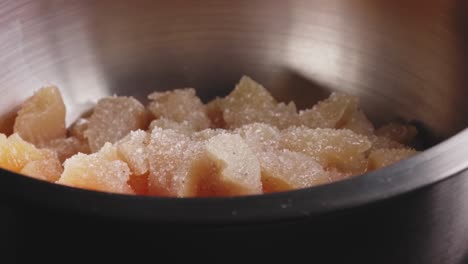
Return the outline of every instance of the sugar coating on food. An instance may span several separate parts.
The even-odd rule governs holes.
[[[126,194],[133,194],[134,192],[131,188],[128,183],[131,172],[129,167],[124,161],[120,160],[116,148],[107,142],[99,152],[89,155],[80,153],[66,160],[64,164],[64,170],[60,178],[57,182],[61,184],[93,190],[106,192],[110,192]]]
[[[217,172],[213,181],[217,182],[222,189],[224,185],[230,186],[231,191],[229,195],[245,195],[260,194],[262,190],[260,167],[259,161],[254,153],[245,142],[240,135],[236,134],[225,133],[213,137],[207,141],[204,147],[204,151],[208,160],[213,164]]]
[[[134,130],[141,129],[146,129],[148,123],[147,114],[144,106],[134,98],[130,97],[114,96],[99,100],[92,114],[89,119],[88,127],[84,134],[84,135],[88,140],[91,151],[96,153],[106,142],[114,143],[126,136],[129,133]]]
[[[317,103],[310,109],[304,110],[299,112],[299,117],[297,125],[302,126],[306,126],[312,128],[340,128],[352,115],[356,111],[358,103],[358,99],[353,96],[341,93],[332,93],[330,97]]]
[[[173,91],[159,92],[154,92],[147,97],[152,101],[148,106],[148,108],[153,115],[157,118],[165,118],[179,123],[186,122],[196,131],[209,128],[211,124],[206,112],[205,106],[202,102],[196,95],[195,89],[191,88],[187,88],[185,89],[178,89]]]
[[[288,104],[282,103],[278,103],[268,91],[264,87],[247,76],[243,76],[233,91],[220,102],[223,113],[223,118],[228,128],[238,128],[251,123],[259,122],[269,124],[281,128],[285,128],[289,126],[297,114],[297,110],[295,104],[292,102]]]
[[[252,150],[257,153],[277,149],[279,149],[279,145],[281,136],[280,130],[273,126],[262,123],[252,123],[235,130],[235,132],[240,134]]]
[[[59,89],[55,86],[51,86],[42,88],[24,102],[18,112],[14,125],[14,132],[21,136],[21,138],[28,142],[35,144],[37,146],[42,146],[55,139],[66,137],[66,122],[65,124],[66,109]]]
[[[115,144],[117,146],[117,150],[122,160],[126,162],[131,170],[132,174],[138,176],[146,174],[149,170],[148,155],[147,150],[147,146],[149,139],[149,135],[144,131],[142,130],[133,131],[124,138],[119,141]]]
[[[148,130],[151,131],[155,128],[167,129],[171,129],[179,132],[185,134],[189,135],[197,131],[195,129],[188,121],[177,122],[163,117],[154,120],[151,122]]]
[[[303,153],[309,155],[326,168],[336,168],[342,171],[349,171],[353,173],[361,173],[365,172],[366,165],[366,153],[371,147],[371,143],[366,136],[360,135],[346,129],[339,130],[335,129],[323,129],[321,128],[313,129],[306,127],[293,127],[282,131],[280,143],[281,147],[289,150]]]
[[[409,124],[392,122],[375,129],[361,108],[357,97],[343,93],[333,93],[327,98],[306,109],[298,111],[294,102],[285,103],[276,100],[265,87],[244,75],[227,96],[213,99],[204,104],[193,88],[151,93],[148,97],[150,102],[145,106],[133,97],[113,96],[100,99],[95,106],[65,129],[65,107],[58,88],[53,86],[40,89],[23,103],[13,124],[4,130],[17,132],[10,136],[0,134],[0,167],[18,173],[39,179],[79,188],[113,193],[175,197],[211,197],[253,195],[306,188],[343,180],[393,164],[418,153],[410,147],[417,137],[417,129]]]
[[[331,182],[332,180],[331,175],[317,162],[312,157],[298,152],[294,152],[287,150],[272,150],[268,151],[262,152],[257,155],[260,162],[263,190],[266,193],[271,192],[284,191],[304,188]]]
[[[191,176],[190,170],[192,163],[201,152],[201,146],[187,136],[174,130],[168,129],[154,128],[151,133],[147,150],[149,166],[148,190],[150,194],[154,195],[184,197],[194,196],[195,189]]]

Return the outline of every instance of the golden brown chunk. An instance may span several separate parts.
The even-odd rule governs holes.
[[[358,99],[353,96],[341,93],[332,93],[328,99],[319,102],[310,109],[300,111],[297,125],[301,126],[302,125],[312,128],[339,128],[346,123],[357,109],[358,105]]]
[[[88,128],[85,132],[85,136],[88,140],[91,151],[96,153],[106,142],[114,143],[121,139],[134,130],[142,129],[146,129],[148,123],[148,119],[146,111],[143,105],[134,98],[130,97],[110,97],[99,100],[96,106],[93,113],[89,119]]]
[[[180,123],[186,122],[189,125],[196,131],[209,128],[211,124],[206,112],[205,106],[203,104],[196,94],[195,89],[191,88],[180,89],[164,92],[155,92],[149,95],[148,98],[153,101],[148,106],[149,111],[157,118],[164,118]]]
[[[344,172],[349,172],[356,174],[365,172],[367,166],[365,154],[371,147],[371,143],[365,136],[357,134],[349,130],[323,129],[312,129],[304,127],[295,127],[283,131],[280,143],[283,148],[309,155],[315,159],[326,168],[336,168]]]
[[[257,154],[261,166],[261,170],[263,189],[265,193],[291,190],[309,187],[331,182],[331,175],[323,169],[323,167],[312,158],[310,156],[296,152],[292,152],[287,150],[275,151],[264,152]]]
[[[410,157],[418,153],[417,151],[407,148],[403,148],[399,149],[380,149],[372,151],[369,156],[369,161],[368,170],[374,170],[388,166],[395,163],[399,161]]]
[[[270,124],[279,128],[286,128],[296,119],[297,111],[295,104],[291,102],[290,104],[278,103],[266,89],[262,86],[246,76],[243,76],[239,83],[231,93],[222,101],[221,105],[223,112],[223,117],[226,123],[229,128],[238,128],[244,125],[257,122]]]
[[[43,146],[52,140],[60,138],[65,138],[66,132],[65,118],[66,114],[65,106],[60,92],[56,86],[42,88],[24,102],[15,121],[14,128],[14,132],[21,136],[21,138],[28,142],[32,143],[37,146]]]
[[[380,137],[384,137],[405,145],[410,144],[411,144],[417,135],[418,132],[415,126],[409,125],[392,122],[381,127],[376,130],[375,134]]]
[[[115,146],[113,146],[109,143],[106,143],[98,153],[88,155],[84,154],[78,154],[65,161],[64,166],[64,171],[57,183],[75,187],[99,191],[129,194],[133,194],[134,192],[127,182],[129,181],[131,172],[127,164],[121,160]]]

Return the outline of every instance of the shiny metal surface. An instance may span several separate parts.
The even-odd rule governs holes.
[[[299,106],[309,106],[332,90],[340,90],[359,95],[366,112],[377,122],[400,118],[422,122],[434,136],[448,140],[421,155],[383,171],[341,183],[341,188],[347,189],[330,203],[358,202],[391,196],[440,180],[468,167],[467,151],[461,146],[468,144],[468,132],[451,137],[467,126],[468,106],[464,101],[468,93],[468,46],[464,15],[468,9],[464,1],[451,0],[411,1],[332,0],[250,1],[139,1],[106,0],[94,1],[12,0],[0,2],[0,92],[2,96],[0,111],[5,114],[39,87],[48,84],[56,84],[61,88],[70,111],[67,116],[69,122],[99,97],[114,94],[136,96],[140,98],[152,91],[190,86],[195,87],[204,100],[229,92],[242,74],[247,74],[264,84],[281,100],[296,100]],[[369,184],[376,187],[357,196],[352,193],[368,188]]]

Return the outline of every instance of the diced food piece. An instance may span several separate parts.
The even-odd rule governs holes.
[[[236,130],[236,132],[240,134],[252,150],[256,153],[270,150],[279,148],[279,141],[281,136],[280,132],[277,128],[267,124],[261,123],[254,123],[252,124],[246,125]]]
[[[82,153],[89,154],[90,152],[89,146],[87,141],[82,141],[75,137],[71,137],[67,138],[62,138],[53,140],[46,144],[45,148],[51,149],[56,152],[61,163],[62,163],[67,159],[78,153]]]
[[[418,153],[417,151],[407,148],[403,148],[399,149],[380,149],[372,151],[369,156],[369,161],[368,170],[374,170],[388,166],[395,163],[399,161],[410,157]]]
[[[164,129],[172,129],[178,132],[189,135],[195,132],[195,130],[191,124],[186,121],[180,122],[181,123],[165,118],[160,118],[152,121],[150,125],[148,130],[151,131],[156,127]]]
[[[257,122],[270,124],[278,127],[279,128],[286,128],[297,118],[297,110],[294,103],[285,104],[283,103],[278,103],[266,89],[262,86],[246,76],[243,76],[239,83],[231,93],[227,97],[222,100],[221,107],[223,111],[223,118],[229,128],[238,128],[244,125]]]
[[[352,113],[350,117],[347,121],[345,121],[344,125],[339,128],[344,129],[348,129],[358,134],[360,134],[368,136],[372,136],[374,133],[375,128],[374,128],[373,124],[372,124],[361,110],[357,110]]]
[[[66,134],[66,126],[65,122],[66,110],[61,94],[56,86],[42,88],[24,102],[15,121],[14,128],[14,132],[18,134],[23,139],[28,142],[32,143],[37,146],[43,146],[52,140],[60,138],[65,138]]]
[[[338,130],[334,129],[313,129],[302,127],[295,127],[283,131],[280,143],[283,148],[309,155],[317,160],[320,164],[326,168],[336,168],[344,172],[348,171],[356,174],[365,172],[367,166],[366,162],[365,154],[371,147],[371,143],[365,136],[357,134],[349,130],[342,129]]]
[[[353,96],[341,93],[332,93],[329,98],[319,102],[310,109],[300,111],[298,121],[299,126],[303,125],[312,128],[338,128],[344,125],[351,117],[357,108],[358,102],[357,98]]]
[[[221,98],[216,98],[206,104],[206,112],[209,119],[210,119],[212,128],[225,128],[226,126],[226,122],[224,121],[222,105],[223,101]]]
[[[32,144],[23,140],[19,135],[16,133],[7,138],[4,134],[0,134],[0,167],[15,172],[19,173],[28,163],[32,161],[45,160],[52,159],[56,157],[52,151],[43,149],[38,149]]]
[[[275,151],[264,152],[257,154],[261,167],[261,171],[263,190],[266,193],[291,190],[309,187],[317,185],[331,182],[331,175],[323,169],[324,168],[310,156],[296,152],[292,152],[287,150]]]
[[[415,126],[409,125],[392,122],[392,123],[387,124],[379,128],[375,131],[375,134],[380,137],[384,137],[405,145],[409,144],[410,145],[417,135],[418,132]]]
[[[139,130],[137,131],[133,131],[123,139],[116,144],[119,155],[128,165],[132,172],[132,174],[139,176],[145,174],[149,171],[148,156],[146,147],[148,143],[149,137],[145,131]]]
[[[211,165],[212,170],[208,169],[199,170],[205,177],[199,181],[197,193],[200,196],[222,196],[245,195],[258,194],[262,193],[262,187],[259,161],[253,152],[239,135],[225,133],[216,136],[207,141],[204,148],[206,158]],[[195,171],[191,173],[197,174]]]
[[[48,159],[31,161],[24,166],[20,173],[35,178],[51,182],[54,182],[58,180],[63,171],[62,166],[60,162],[57,158],[51,158],[53,159]]]
[[[100,152],[88,155],[80,153],[66,160],[64,164],[64,171],[57,183],[85,189],[107,192],[130,194],[134,193],[128,183],[131,173],[127,164],[118,158],[117,152],[114,147],[109,143],[103,146]]]
[[[148,179],[149,189],[149,194],[155,195],[166,196],[183,197],[194,196],[195,188],[196,184],[193,180],[190,171],[193,162],[197,157],[201,151],[199,145],[187,136],[170,129],[165,130],[156,127],[151,133],[147,150],[150,174]]]
[[[153,115],[157,118],[165,118],[180,123],[185,122],[191,126],[196,131],[205,129],[210,127],[211,123],[207,115],[205,107],[196,94],[195,89],[191,88],[180,89],[164,92],[155,92],[149,95],[148,98],[153,101],[148,106],[148,108]]]
[[[91,151],[96,153],[106,142],[114,143],[121,139],[134,130],[142,129],[146,129],[148,122],[147,114],[144,106],[133,97],[117,97],[113,96],[99,100],[89,120],[88,128],[85,132],[85,136],[88,140]]]

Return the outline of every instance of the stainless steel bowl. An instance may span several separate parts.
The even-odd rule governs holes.
[[[468,177],[464,171],[468,168],[468,132],[463,130],[468,122],[468,105],[465,98],[468,93],[468,27],[466,21],[468,2],[461,0],[396,1],[370,0],[208,1],[145,1],[101,0],[97,1],[21,0],[0,2],[0,112],[6,121],[11,115],[11,110],[35,90],[46,84],[55,84],[61,88],[70,111],[67,116],[69,123],[100,97],[113,94],[138,96],[142,101],[149,92],[190,86],[195,88],[204,100],[229,92],[244,73],[265,84],[278,99],[296,101],[300,107],[309,106],[331,91],[338,90],[359,95],[365,110],[374,122],[379,123],[397,118],[418,122],[427,136],[436,145],[419,155],[385,169],[331,185],[279,194],[228,199],[193,199],[181,200],[102,194],[43,183],[3,171],[0,186],[6,205],[17,220],[16,208],[47,208],[55,212],[78,212],[82,215],[108,217],[127,221],[181,224],[236,224],[307,222],[300,229],[312,230],[310,222],[331,218],[347,227],[342,229],[343,235],[354,228],[363,234],[363,243],[376,252],[372,234],[376,229],[387,241],[379,246],[394,249],[379,262],[431,263],[457,263],[463,260],[468,245]],[[341,236],[327,223],[323,236]],[[348,212],[343,224],[332,217],[338,212]],[[381,230],[376,223],[367,225],[371,219],[381,221]],[[399,238],[390,236],[393,230],[398,230]],[[419,228],[414,225],[416,217],[422,223]],[[398,238],[408,241],[404,249]],[[435,243],[440,237],[447,243]],[[408,256],[415,245],[414,256]],[[13,221],[4,221],[19,228]]]

